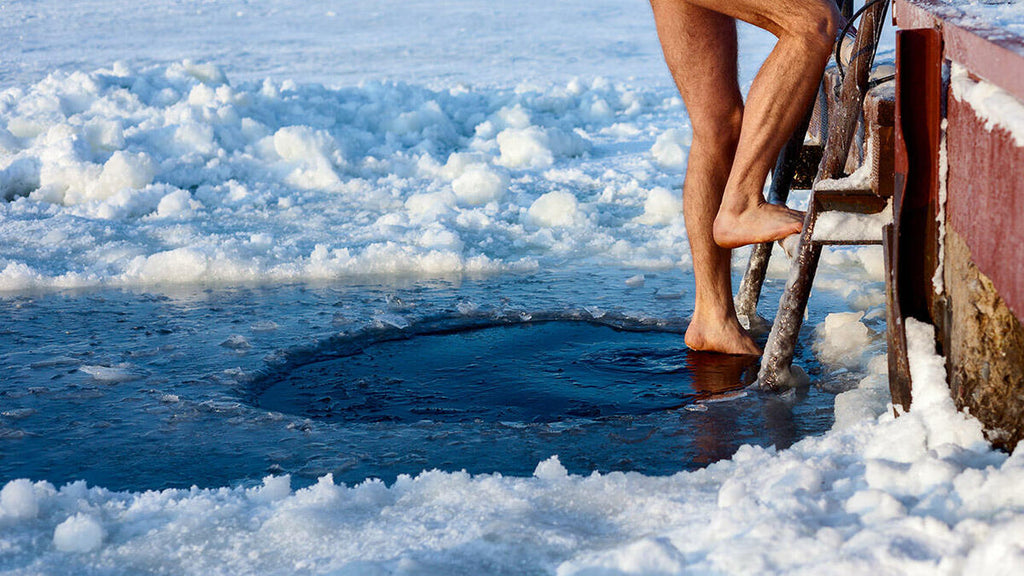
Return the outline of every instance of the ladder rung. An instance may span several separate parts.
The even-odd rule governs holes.
[[[881,245],[883,240],[875,239],[857,239],[855,240],[812,240],[812,244],[824,246],[826,245],[831,246],[864,245]]]
[[[814,191],[813,196],[817,212],[834,211],[852,212],[863,214],[874,214],[884,210],[888,202],[886,198],[879,197],[870,189],[820,189]]]

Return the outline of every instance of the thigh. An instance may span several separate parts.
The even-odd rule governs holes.
[[[694,4],[687,0],[651,0],[659,37],[662,45],[666,61],[685,104],[696,135],[723,128],[723,122],[734,122],[742,109],[742,101],[737,78],[737,41],[735,20],[729,16]]]
[[[817,31],[817,29],[828,26],[830,21],[838,21],[839,17],[835,0],[677,0],[743,21],[768,31],[778,37],[788,34],[803,35]]]

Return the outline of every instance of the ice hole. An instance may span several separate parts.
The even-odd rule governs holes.
[[[425,468],[528,475],[539,462],[556,453],[570,472],[629,470],[658,474],[696,468],[731,455],[744,443],[785,447],[805,435],[825,432],[831,424],[832,395],[811,389],[798,400],[789,395],[762,394],[750,388],[757,370],[757,359],[695,352],[686,348],[681,333],[637,325],[629,328],[576,320],[552,320],[540,322],[495,323],[491,325],[435,325],[427,329],[389,327],[346,337],[255,382],[251,400],[262,409],[308,418],[312,428],[343,428],[367,441],[338,447],[338,458],[320,462],[321,469],[354,481],[369,477],[393,478],[400,473],[414,474]]]

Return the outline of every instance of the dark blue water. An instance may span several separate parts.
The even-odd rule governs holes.
[[[698,467],[730,455],[743,443],[787,446],[804,435],[824,432],[832,423],[831,395],[810,388],[799,403],[746,389],[756,379],[757,359],[688,351],[679,332],[621,320],[613,324],[564,318],[543,321],[507,321],[481,327],[466,321],[433,322],[429,328],[384,329],[338,338],[317,355],[252,382],[255,405],[334,426],[357,426],[404,438],[405,450],[361,461],[359,471],[388,479],[400,473],[415,474],[425,463],[449,469],[529,475],[538,462],[556,453],[571,472],[629,470],[658,475]]]
[[[784,447],[804,436],[824,432],[832,423],[832,376],[818,372],[808,349],[800,348],[798,360],[814,374],[814,387],[780,397],[745,389],[757,368],[746,359],[688,351],[682,341],[690,306],[678,273],[648,276],[645,286],[629,287],[622,281],[636,272],[613,270],[578,271],[468,280],[131,291],[110,289],[80,293],[21,294],[0,299],[0,482],[20,477],[63,483],[79,479],[117,490],[249,484],[268,474],[290,473],[301,486],[328,472],[347,483],[438,469],[514,475],[530,475],[538,462],[556,454],[571,472],[627,470],[666,475],[729,457],[743,442]],[[828,312],[846,309],[842,301],[816,294],[808,326],[813,326]],[[782,283],[767,285],[764,308],[769,315]]]

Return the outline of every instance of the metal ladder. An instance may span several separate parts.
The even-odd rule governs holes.
[[[878,41],[890,0],[870,0],[851,20],[863,14],[854,45],[853,56],[838,86],[837,106],[827,112],[827,138],[816,174],[797,251],[764,352],[759,377],[762,389],[778,390],[790,386],[793,355],[823,245],[834,244],[881,244],[881,240],[873,238],[846,238],[839,240],[815,238],[815,226],[821,213],[836,210],[845,212],[876,213],[886,208],[887,199],[879,195],[877,190],[860,188],[819,188],[823,181],[836,179],[842,176],[862,111]],[[785,203],[802,158],[815,155],[820,151],[806,148],[802,142],[813,115],[809,112],[779,156],[769,192],[769,202]],[[737,313],[754,323],[757,319],[756,308],[772,248],[771,243],[754,246],[736,301]]]

